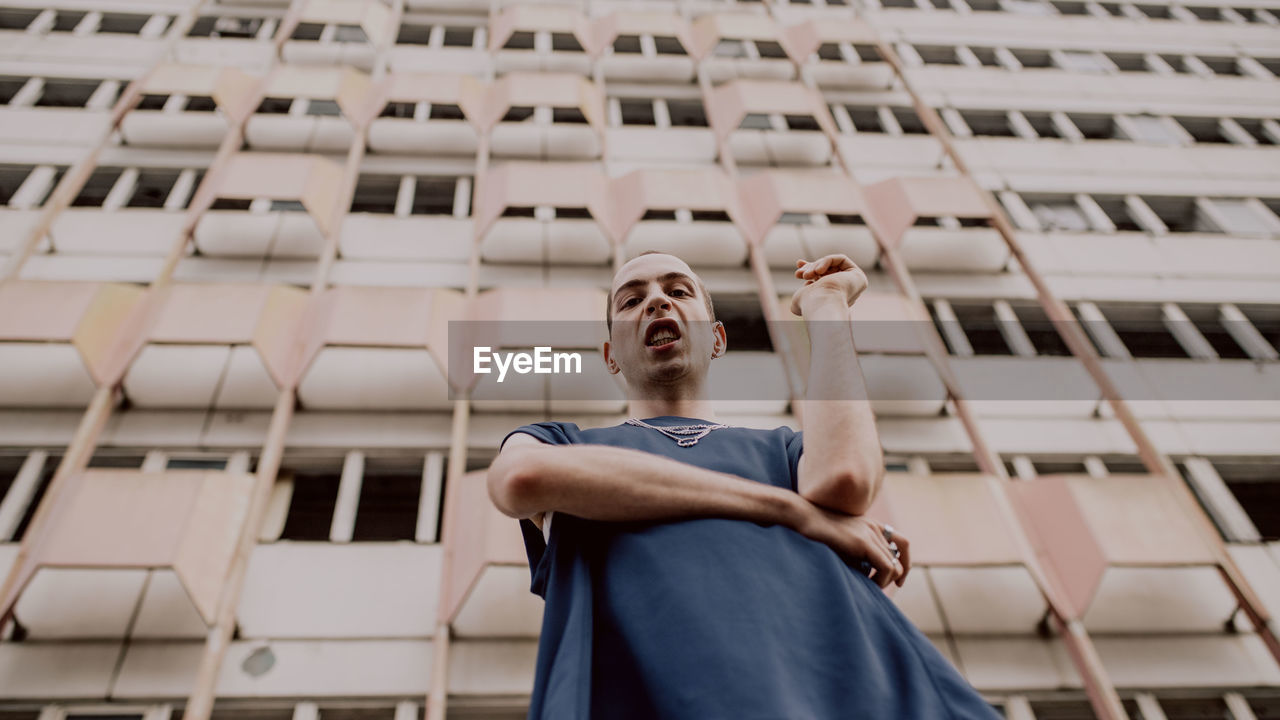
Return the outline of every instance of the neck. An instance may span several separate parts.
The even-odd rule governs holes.
[[[629,400],[628,409],[630,416],[641,419],[662,416],[674,416],[701,419],[715,421],[715,414],[711,402],[704,397],[666,397],[650,395],[643,398],[634,397]]]

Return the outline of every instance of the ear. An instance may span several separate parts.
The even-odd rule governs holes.
[[[610,374],[618,374],[620,369],[611,354],[611,344],[609,341],[605,341],[602,346],[602,355],[607,368]]]
[[[714,336],[712,357],[717,358],[723,356],[727,349],[727,335],[723,323],[719,321],[715,321],[712,327],[712,331]]]

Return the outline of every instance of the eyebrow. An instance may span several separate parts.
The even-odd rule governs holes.
[[[644,286],[648,284],[651,280],[640,279],[636,279],[623,283],[614,293],[614,298],[616,303],[617,298],[621,296],[623,292],[631,288]],[[664,274],[656,279],[660,282],[667,282],[678,279],[687,281],[692,286],[696,286],[691,277],[681,272],[674,271]]]

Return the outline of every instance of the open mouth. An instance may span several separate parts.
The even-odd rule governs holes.
[[[645,343],[646,347],[657,349],[664,349],[671,346],[680,339],[678,324],[675,320],[665,318],[652,321],[647,329]]]

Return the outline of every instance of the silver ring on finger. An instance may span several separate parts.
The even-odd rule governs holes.
[[[889,524],[885,524],[882,528],[882,534],[885,540],[892,543],[892,537],[895,531],[893,527]]]
[[[901,554],[900,550],[896,543],[897,542],[889,541],[889,547],[893,554],[895,558],[900,558]]]

